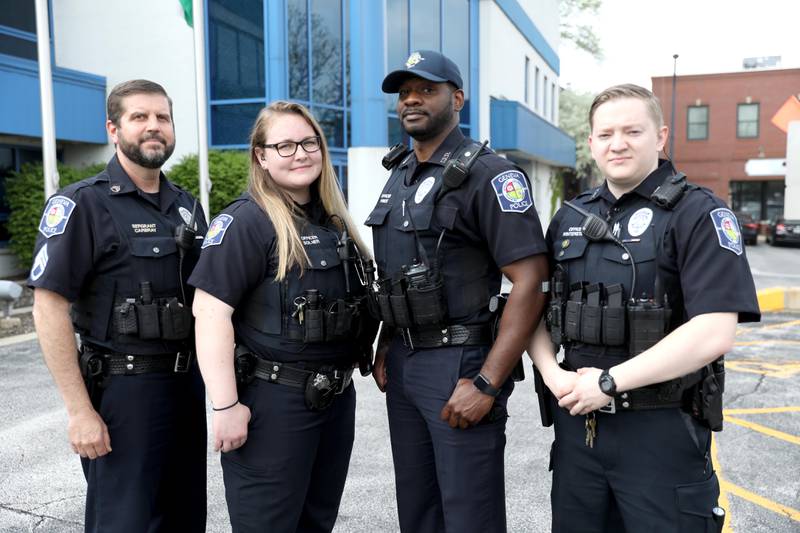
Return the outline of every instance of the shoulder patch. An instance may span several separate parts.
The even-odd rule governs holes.
[[[225,233],[234,219],[233,217],[227,214],[221,214],[214,218],[210,225],[203,242],[201,248],[204,249],[208,247],[221,244],[224,237]]]
[[[76,205],[74,201],[64,196],[53,196],[48,202],[44,210],[39,226],[38,230],[47,238],[58,235],[63,234]]]
[[[728,208],[718,208],[711,211],[710,215],[714,224],[720,246],[733,252],[738,255],[741,255],[743,250],[741,232],[735,215]]]
[[[500,207],[503,212],[510,212],[523,213],[529,209],[533,204],[527,180],[522,172],[515,170],[508,170],[497,175],[491,181],[493,187]]]
[[[30,277],[31,281],[35,281],[39,279],[43,274],[47,265],[49,258],[47,247],[47,243],[46,241],[42,247],[41,247],[34,260],[33,266],[30,273]]]

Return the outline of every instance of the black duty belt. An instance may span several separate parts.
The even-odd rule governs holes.
[[[477,325],[454,325],[430,328],[405,328],[400,330],[405,345],[411,349],[426,348],[435,348],[447,346],[482,345],[490,345],[492,341],[491,328],[489,324],[479,324]]]
[[[676,388],[668,393],[661,387],[657,388],[643,388],[635,389],[621,393],[612,398],[607,405],[598,409],[599,413],[614,414],[621,411],[646,410],[681,407],[683,390],[682,388]]]
[[[195,359],[193,351],[185,351],[176,353],[162,354],[151,354],[147,355],[135,354],[107,353],[97,352],[105,359],[107,375],[134,375],[159,372],[186,373],[191,367]]]
[[[321,365],[315,369],[289,363],[269,361],[256,356],[256,364],[254,373],[255,377],[270,383],[275,383],[297,388],[305,389],[310,376],[315,375],[315,379],[328,379],[331,384],[325,384],[335,389],[337,394],[341,393],[351,384],[353,368],[337,368],[332,365]]]

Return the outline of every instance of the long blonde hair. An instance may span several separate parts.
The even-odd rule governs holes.
[[[278,116],[292,114],[300,116],[309,124],[320,139],[322,160],[321,174],[311,187],[315,187],[326,213],[340,225],[344,224],[362,254],[366,256],[368,252],[349,213],[331,162],[326,139],[321,127],[306,107],[300,104],[286,101],[276,101],[261,110],[253,126],[250,137],[250,166],[248,191],[272,222],[276,233],[278,262],[275,280],[280,281],[284,279],[288,271],[295,266],[299,266],[301,271],[310,263],[298,232],[297,224],[300,214],[291,198],[274,180],[268,171],[262,168],[258,161],[257,149],[261,149],[266,142],[270,125]]]

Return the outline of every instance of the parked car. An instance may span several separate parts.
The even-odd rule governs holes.
[[[757,221],[747,212],[734,212],[735,215],[739,223],[743,239],[745,244],[753,246],[757,245],[759,225]]]
[[[800,220],[787,220],[782,217],[780,217],[771,222],[767,236],[767,242],[774,246],[786,243],[800,244]]]

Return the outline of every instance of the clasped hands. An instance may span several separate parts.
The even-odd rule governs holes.
[[[577,372],[569,371],[559,368],[549,375],[546,384],[558,401],[559,406],[568,410],[571,415],[585,415],[608,404],[611,398],[600,390],[598,383],[602,370],[594,367],[585,367],[577,370]]]

